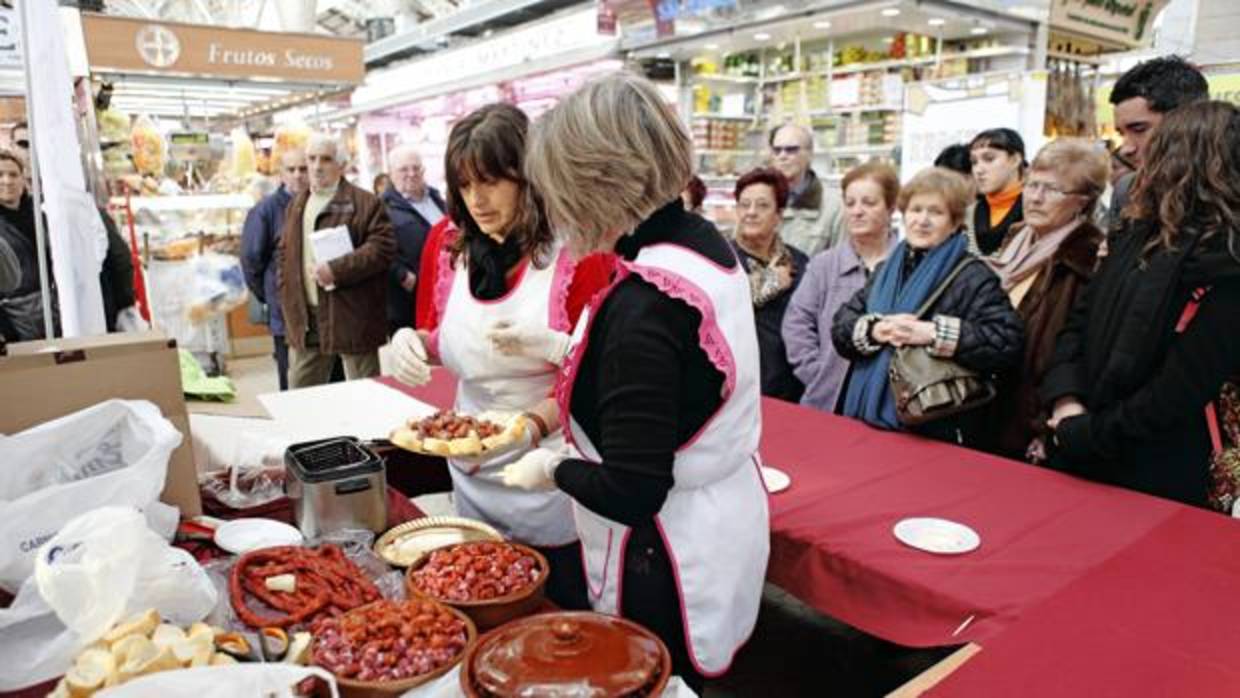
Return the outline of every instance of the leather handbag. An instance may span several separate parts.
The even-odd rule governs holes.
[[[895,402],[897,417],[905,426],[916,426],[975,409],[993,400],[997,392],[992,380],[947,358],[932,355],[927,346],[906,346],[895,348],[889,367],[889,382]],[[944,280],[929,296],[916,312],[917,318],[922,318],[967,265],[978,260],[967,255],[952,270]]]

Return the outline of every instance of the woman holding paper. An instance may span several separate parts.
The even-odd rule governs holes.
[[[453,227],[445,232],[436,269],[433,297],[438,323],[430,331],[398,330],[392,341],[397,378],[414,386],[429,380],[429,363],[437,360],[459,378],[455,410],[467,414],[490,412],[525,415],[525,436],[504,453],[491,452],[482,460],[450,457],[456,507],[462,515],[487,521],[509,537],[538,547],[552,561],[547,593],[560,606],[582,608],[587,604],[569,498],[559,492],[527,492],[506,487],[494,475],[536,445],[557,449],[562,443],[559,414],[552,396],[558,367],[567,350],[571,328],[586,301],[609,281],[611,258],[595,256],[579,262],[554,239],[543,215],[542,201],[522,175],[528,119],[517,107],[494,103],[465,116],[451,131],[446,154],[447,204]]]

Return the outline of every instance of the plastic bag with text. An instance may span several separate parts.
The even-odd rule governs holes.
[[[0,453],[8,467],[0,468],[0,531],[6,532],[0,544],[0,588],[14,593],[33,571],[36,551],[67,522],[82,513],[107,504],[144,508],[157,501],[165,483],[168,460],[183,438],[152,402],[110,400],[10,436],[0,436]]]
[[[185,669],[149,674],[116,687],[106,689],[96,694],[97,698],[148,698],[152,696],[192,696],[196,698],[291,698],[296,695],[293,688],[308,677],[318,677],[327,685],[331,698],[337,698],[338,692],[334,676],[321,668],[272,663],[255,663]]]
[[[130,507],[99,507],[71,520],[39,550],[33,576],[22,586],[11,608],[0,610],[0,658],[0,692],[35,684],[65,673],[80,650],[101,636],[123,617],[153,607],[168,621],[184,626],[205,617],[218,603],[219,596],[203,568],[185,551],[172,547],[148,527],[144,514]]]

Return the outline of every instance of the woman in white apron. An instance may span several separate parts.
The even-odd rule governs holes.
[[[459,378],[455,411],[474,416],[485,412],[527,416],[525,438],[509,449],[483,459],[449,458],[455,505],[460,515],[489,522],[509,538],[535,546],[549,557],[552,573],[546,593],[561,606],[578,608],[586,606],[580,558],[569,498],[560,492],[528,492],[505,487],[497,474],[536,444],[557,450],[564,444],[553,394],[558,366],[567,349],[573,315],[569,298],[596,291],[606,279],[602,276],[585,292],[574,279],[579,269],[593,271],[588,265],[581,265],[553,239],[538,202],[521,174],[528,120],[521,111],[509,105],[490,105],[465,116],[451,131],[446,156],[449,216],[457,225],[445,234],[443,248],[426,252],[440,255],[433,297],[440,323],[422,336],[407,327],[392,338],[398,379],[417,385],[429,379],[428,361],[436,359]]]
[[[651,628],[670,646],[675,672],[700,693],[704,677],[721,675],[755,627],[769,549],[769,515],[756,461],[760,427],[759,356],[748,280],[730,247],[709,222],[685,211],[678,195],[691,175],[690,140],[653,85],[630,74],[615,74],[588,84],[564,100],[535,125],[526,170],[543,195],[555,229],[570,230],[570,246],[581,251],[614,250],[620,258],[616,281],[592,302],[577,325],[556,393],[574,455],[546,448],[535,449],[504,469],[505,483],[534,491],[556,490],[570,494],[584,552],[590,598],[595,610],[623,615]]]

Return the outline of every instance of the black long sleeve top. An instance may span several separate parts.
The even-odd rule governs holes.
[[[631,527],[649,526],[674,483],[673,464],[676,450],[689,440],[721,405],[724,376],[712,364],[697,340],[701,314],[684,302],[669,297],[635,274],[620,281],[596,312],[571,397],[570,412],[600,453],[601,464],[571,458],[558,467],[555,477],[558,487],[595,513]],[[616,254],[632,261],[642,248],[659,242],[684,246],[729,269],[738,263],[732,249],[710,222],[684,210],[679,198],[656,212],[616,245]]]

